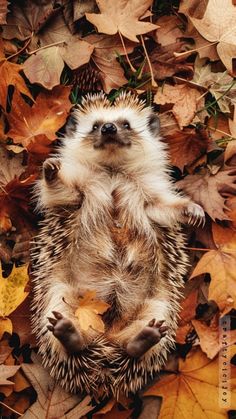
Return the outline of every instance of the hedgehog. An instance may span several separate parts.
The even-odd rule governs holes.
[[[96,396],[127,394],[138,392],[165,364],[168,353],[174,348],[176,331],[184,280],[189,264],[182,224],[204,221],[204,212],[201,207],[179,192],[172,181],[166,146],[161,137],[158,117],[150,107],[132,93],[121,93],[112,104],[103,93],[86,96],[74,112],[74,129],[69,130],[55,154],[44,161],[42,174],[35,187],[37,210],[44,216],[32,247],[31,258],[33,285],[32,322],[43,364],[58,383],[68,391],[74,393],[89,393]],[[90,327],[86,331],[82,330],[75,313],[81,298],[89,291],[96,291],[96,298],[109,304],[109,309],[103,314],[104,332],[98,331]]]

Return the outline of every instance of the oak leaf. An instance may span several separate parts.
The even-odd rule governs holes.
[[[41,143],[46,139],[53,142],[56,138],[56,132],[64,125],[70,109],[72,105],[69,99],[70,91],[70,87],[63,86],[59,86],[54,88],[51,92],[41,92],[38,96],[35,103],[31,108],[21,97],[20,95],[14,95],[12,103],[12,110],[8,118],[10,129],[7,135],[12,138],[15,143],[21,143],[26,149],[33,143]]]
[[[221,227],[213,223],[212,231],[213,233],[213,238],[218,249],[219,250],[210,250],[204,254],[196,266],[191,276],[193,278],[204,273],[209,273],[211,276],[211,280],[209,288],[209,294],[208,299],[216,302],[221,312],[226,313],[232,309],[233,307],[236,308],[236,234],[233,230]]]
[[[15,383],[7,379],[14,376],[18,370],[19,370],[20,366],[1,365],[0,366],[0,386],[5,385],[11,385]]]
[[[105,329],[104,323],[100,315],[104,314],[108,309],[110,305],[103,301],[96,299],[96,291],[87,291],[85,295],[80,299],[79,306],[74,314],[78,318],[81,329],[85,331],[90,327],[100,332],[104,333]]]
[[[179,189],[183,189],[196,203],[200,204],[212,219],[213,220],[229,220],[229,217],[225,211],[227,208],[225,204],[225,199],[224,194],[229,193],[235,193],[236,187],[235,183],[236,177],[235,170],[231,168],[229,169],[219,170],[220,168],[216,166],[209,166],[202,169],[196,174],[186,176],[183,180],[177,182],[176,184]]]
[[[32,417],[40,419],[47,417],[47,419],[61,418],[62,419],[79,419],[93,409],[91,405],[91,399],[88,395],[82,400],[76,395],[69,394],[54,382],[45,369],[41,366],[40,358],[33,353],[32,356],[33,364],[22,364],[22,368],[26,376],[33,386],[38,395],[36,402],[29,408],[24,416],[25,419],[32,419]]]
[[[154,97],[154,102],[160,105],[173,104],[172,111],[180,127],[181,128],[190,124],[193,119],[198,108],[200,109],[199,105],[199,101],[201,94],[197,89],[191,88],[184,84],[177,85],[173,86],[166,84],[163,86],[158,88],[157,92]]]
[[[119,32],[124,36],[134,42],[138,42],[137,35],[144,34],[156,29],[157,26],[149,22],[145,22],[139,21],[151,5],[153,0],[118,0],[115,2],[112,0],[97,0],[97,4],[101,13],[100,14],[86,13],[86,17],[90,22],[96,26],[99,32],[114,35]]]
[[[236,9],[231,0],[225,0],[223,9],[221,0],[209,0],[205,13],[202,19],[198,19],[194,17],[189,17],[196,28],[204,38],[213,43],[217,43],[217,51],[221,60],[229,72],[233,73],[232,64],[232,58],[236,56],[236,28],[235,24],[236,16]]]
[[[194,419],[212,419],[216,417],[219,419],[226,419],[225,409],[220,407],[217,401],[219,397],[219,362],[217,358],[213,361],[208,359],[199,349],[187,356],[185,361],[180,359],[179,364],[179,372],[165,376],[152,387],[144,393],[144,396],[155,395],[163,398],[160,414],[158,419],[184,419],[182,417]],[[233,410],[236,406],[236,390],[232,386],[231,397],[231,407]]]

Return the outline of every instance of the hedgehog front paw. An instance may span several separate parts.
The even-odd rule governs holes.
[[[168,329],[168,326],[163,326],[164,320],[160,321],[155,321],[157,320],[153,319],[141,330],[141,332],[128,343],[126,348],[126,352],[131,356],[135,358],[138,358],[143,355],[152,347],[158,343],[161,339],[161,338],[165,336]]]
[[[47,325],[47,329],[52,332],[55,337],[59,340],[69,354],[75,354],[79,352],[83,349],[84,345],[84,340],[82,336],[79,331],[75,327],[71,320],[67,319],[68,318],[63,317],[61,313],[54,311],[52,312],[55,317],[48,317],[50,325]]]
[[[187,206],[184,211],[184,216],[187,220],[187,223],[191,225],[204,226],[205,222],[205,214],[203,208],[199,205],[195,203],[191,202],[187,205]]]
[[[45,179],[48,183],[54,181],[57,177],[58,173],[60,169],[61,164],[59,159],[55,158],[48,158],[43,164],[43,175]]]

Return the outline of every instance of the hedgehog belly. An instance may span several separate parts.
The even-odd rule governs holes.
[[[89,236],[87,232],[79,231],[80,240],[75,241],[74,231],[78,221],[75,214],[55,214],[47,215],[36,241],[32,253],[34,292],[32,322],[39,344],[39,351],[42,356],[44,366],[48,367],[51,375],[67,390],[74,392],[88,392],[98,395],[112,393],[116,395],[120,392],[128,393],[138,391],[157,370],[164,364],[168,352],[173,346],[179,308],[178,302],[183,284],[182,278],[186,272],[187,257],[184,251],[184,237],[179,229],[169,229],[156,226],[151,228],[148,235],[137,231],[119,230],[102,225]],[[111,308],[104,317],[106,331],[104,335],[97,335],[80,355],[67,355],[60,346],[51,341],[51,334],[46,328],[45,318],[48,313],[48,300],[55,273],[60,264],[67,267],[67,277],[63,280],[71,293],[69,286],[74,286],[77,277],[76,292],[92,289],[97,291],[98,298],[106,300],[111,304]],[[139,313],[143,301],[147,296],[153,300],[166,297],[168,318],[166,320],[171,329],[168,335],[160,341],[152,351],[138,360],[127,355],[122,344],[117,337],[126,323],[129,324]],[[104,245],[99,253],[98,240]],[[83,275],[78,274],[78,270],[84,270]]]

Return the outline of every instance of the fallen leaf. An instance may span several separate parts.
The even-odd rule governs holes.
[[[90,327],[100,332],[104,333],[105,329],[104,324],[100,315],[105,313],[109,309],[110,305],[100,300],[96,299],[96,291],[87,291],[83,297],[80,300],[79,306],[74,314],[78,318],[81,329],[86,331]]]
[[[236,343],[236,331],[234,330],[223,331],[222,327],[219,323],[219,315],[216,315],[208,326],[205,322],[198,320],[192,320],[192,323],[198,335],[200,342],[200,346],[202,350],[206,354],[208,358],[212,359],[218,354],[220,350],[225,348],[224,344],[220,338],[223,332],[225,336],[224,342],[227,342],[227,347]]]
[[[176,131],[172,134],[164,136],[167,143],[172,165],[177,167],[183,172],[185,166],[189,166],[210,150],[211,150],[213,146],[212,141],[209,137],[207,133],[204,129],[199,130],[187,128],[181,132],[180,130]]]
[[[217,51],[220,58],[229,72],[233,73],[232,62],[232,58],[236,56],[236,29],[235,25],[236,13],[236,9],[231,0],[225,0],[223,9],[221,0],[209,0],[205,13],[202,19],[198,19],[190,16],[190,19],[200,34],[209,41],[213,43],[217,43]]]
[[[11,353],[13,349],[9,346],[9,342],[8,339],[2,339],[0,343],[0,364],[3,364],[7,358]]]
[[[59,86],[48,92],[41,92],[37,98],[35,103],[31,108],[19,95],[15,95],[12,102],[12,110],[8,118],[10,126],[8,136],[12,138],[15,143],[21,143],[26,149],[33,143],[39,143],[43,142],[45,138],[51,141],[56,140],[56,133],[65,122],[72,104],[69,100],[70,91],[70,87],[63,86]]]
[[[6,16],[8,12],[8,8],[9,2],[6,0],[1,0],[0,5],[0,25],[6,24]]]
[[[157,26],[149,22],[138,21],[145,13],[152,3],[152,0],[118,0],[115,2],[112,0],[97,0],[97,4],[101,13],[100,14],[86,13],[86,18],[98,28],[98,32],[114,35],[120,32],[124,36],[134,42],[138,42],[137,35],[144,34],[156,29]]]
[[[195,202],[201,205],[211,218],[215,221],[216,219],[221,220],[229,220],[229,215],[225,212],[227,208],[225,204],[226,199],[223,194],[227,192],[235,193],[236,186],[235,183],[235,169],[229,169],[219,170],[219,168],[212,166],[213,167],[208,166],[207,168],[203,168],[196,174],[187,176],[182,180],[177,182],[176,184],[179,189],[183,189],[193,200]]]
[[[10,275],[6,279],[1,276],[0,281],[0,316],[3,317],[9,316],[24,300],[28,294],[28,292],[25,292],[25,287],[29,279],[27,272],[28,267],[26,265],[17,268],[14,266]]]
[[[217,417],[217,419],[226,419],[226,414],[225,409],[219,406],[217,402],[219,395],[219,362],[217,358],[213,361],[208,359],[200,350],[190,352],[185,361],[180,359],[179,364],[179,371],[175,374],[171,374],[164,377],[148,390],[144,394],[144,396],[153,395],[163,397],[160,414],[158,419],[183,419],[183,417],[194,419],[212,419]],[[236,405],[236,390],[233,386],[234,380],[232,374],[231,403],[230,409],[235,409]],[[236,368],[232,366],[232,369]]]
[[[0,365],[0,386],[3,385],[10,385],[15,384],[11,381],[7,379],[10,378],[14,376],[18,370],[19,370],[20,366],[14,366],[4,365]]]
[[[173,104],[172,111],[180,127],[181,128],[190,124],[194,117],[197,110],[200,109],[199,105],[199,101],[201,94],[197,89],[191,88],[184,84],[177,85],[173,86],[166,84],[162,85],[164,86],[158,88],[157,92],[154,97],[154,103],[161,105],[169,104]]]
[[[11,334],[12,334],[13,328],[11,320],[8,318],[1,318],[0,316],[0,340],[2,339],[3,335],[5,332]]]
[[[215,301],[222,313],[226,314],[231,308],[236,307],[236,233],[230,229],[224,228],[216,224],[213,224],[212,231],[214,240],[218,250],[211,250],[205,253],[196,266],[191,276],[193,278],[204,273],[209,273],[211,276],[211,280],[209,288],[209,300]]]
[[[25,419],[32,419],[32,417],[40,419],[47,417],[47,419],[53,419],[57,418],[66,419],[78,419],[82,417],[92,409],[90,396],[86,396],[83,400],[76,395],[71,395],[64,391],[61,387],[57,385],[42,366],[39,357],[32,353],[33,364],[22,364],[22,369],[37,393],[37,401],[31,406],[29,408],[24,416]]]

